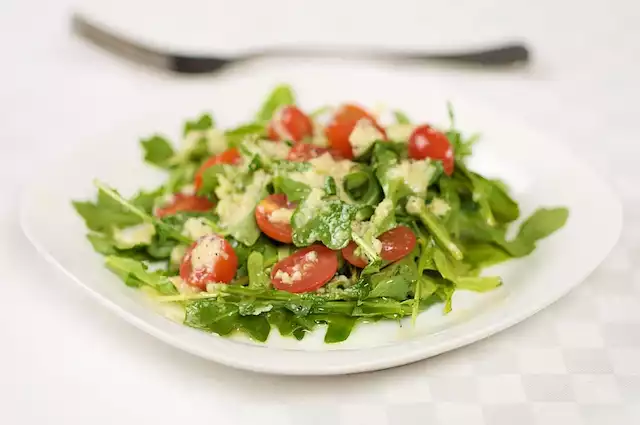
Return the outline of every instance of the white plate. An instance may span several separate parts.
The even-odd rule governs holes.
[[[313,64],[265,67],[256,72],[227,76],[208,84],[200,99],[191,99],[188,106],[169,103],[153,118],[135,122],[95,141],[84,141],[85,148],[63,163],[54,164],[44,175],[38,177],[24,193],[21,220],[26,235],[46,258],[127,321],[168,343],[192,353],[230,366],[269,373],[323,375],[359,372],[386,368],[419,360],[477,341],[519,322],[552,303],[578,284],[603,260],[618,238],[622,223],[621,204],[603,182],[555,141],[550,141],[506,114],[491,114],[486,107],[473,106],[452,88],[412,70],[399,71],[379,70],[360,65],[335,64],[318,71]],[[177,136],[184,118],[192,117],[204,110],[214,110],[219,125],[230,126],[248,119],[271,87],[278,81],[290,81],[298,91],[300,103],[307,109],[354,98],[369,106],[381,101],[403,109],[411,116],[442,124],[446,119],[446,100],[453,100],[460,128],[469,132],[482,131],[483,139],[476,147],[472,167],[482,172],[505,179],[512,187],[525,216],[539,206],[567,206],[571,213],[566,227],[541,243],[533,255],[498,266],[493,270],[504,278],[505,284],[498,290],[482,295],[459,291],[454,298],[454,311],[445,317],[437,306],[421,314],[415,326],[406,321],[401,326],[392,321],[358,326],[346,342],[338,345],[322,344],[323,329],[315,332],[301,342],[280,337],[275,330],[266,344],[257,345],[247,340],[223,338],[195,330],[170,321],[141,293],[125,286],[103,267],[102,258],[91,250],[83,223],[71,207],[70,200],[92,197],[96,192],[91,183],[96,177],[130,194],[140,186],[154,187],[164,175],[142,164],[137,139],[156,131]],[[344,75],[355,75],[359,78],[342,83]]]

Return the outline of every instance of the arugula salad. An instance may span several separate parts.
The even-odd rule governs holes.
[[[413,317],[430,307],[451,311],[454,291],[490,291],[502,285],[501,277],[481,275],[482,268],[532,253],[538,241],[564,226],[569,212],[564,208],[540,208],[523,221],[513,238],[507,237],[507,229],[521,214],[505,183],[473,172],[465,163],[478,136],[465,136],[457,129],[450,105],[448,129],[413,122],[403,113],[395,110],[393,122],[385,123],[376,115],[352,103],[306,113],[298,106],[290,86],[276,86],[250,123],[226,130],[219,128],[209,113],[185,124],[180,149],[158,134],[141,141],[145,162],[167,171],[165,184],[127,199],[104,183],[96,180],[97,200],[72,202],[89,229],[88,238],[95,250],[106,257],[106,267],[130,286],[145,290],[159,302],[178,305],[184,325],[223,335],[241,332],[258,341],[266,341],[272,331],[301,340],[316,327],[326,324],[325,343],[345,341],[358,322]]]

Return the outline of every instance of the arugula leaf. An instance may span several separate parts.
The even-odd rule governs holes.
[[[252,252],[256,252],[262,255],[264,267],[268,267],[274,264],[278,261],[278,248],[271,239],[263,235],[261,235],[254,245],[248,246],[232,238],[228,238],[229,242],[233,248],[238,258],[238,263],[239,267],[237,272],[236,277],[248,276],[248,258]]]
[[[537,241],[550,235],[565,225],[568,218],[569,213],[566,208],[542,208],[537,210],[521,225],[517,239],[519,241],[534,246]]]
[[[452,310],[452,298],[455,291],[455,286],[450,283],[443,282],[439,284],[435,294],[445,303],[443,310],[446,315]]]
[[[283,106],[295,104],[295,97],[292,88],[288,85],[283,84],[276,87],[270,94],[262,106],[256,117],[257,121],[262,122],[269,121],[277,109]]]
[[[238,322],[238,328],[256,341],[260,342],[264,342],[267,340],[271,330],[271,325],[265,316],[261,315],[252,315],[250,316],[240,316],[237,318]]]
[[[230,147],[236,147],[242,143],[246,138],[253,137],[257,139],[262,138],[266,136],[266,128],[264,124],[256,123],[249,123],[225,132],[225,136]]]
[[[389,266],[379,273],[374,274],[369,277],[371,288],[367,298],[379,298],[383,297],[395,299],[401,301],[406,299],[412,287],[418,279],[417,269],[414,255],[409,255],[403,259]]]
[[[228,191],[225,188],[224,194],[217,190],[216,191],[220,198],[216,208],[216,212],[220,218],[219,222],[220,226],[219,231],[225,235],[229,235],[246,245],[251,246],[256,243],[261,234],[261,232],[257,225],[254,212],[257,204],[268,195],[267,186],[269,184],[271,177],[260,170],[250,175],[252,181],[241,188],[239,188],[227,179],[225,179],[225,186],[229,186]],[[238,179],[243,177],[241,176],[235,178]]]
[[[416,197],[411,197],[407,202],[406,208],[408,213],[418,217],[424,225],[434,237],[440,246],[449,252],[452,257],[458,260],[462,260],[463,254],[461,250],[449,235],[446,229],[440,222],[437,217],[432,214],[421,199]]]
[[[325,317],[315,319],[326,323],[328,324],[324,340],[325,343],[336,343],[341,342],[347,339],[351,333],[353,328],[356,324],[357,318],[343,315],[328,315]]]
[[[335,250],[344,248],[351,239],[351,223],[355,218],[358,208],[336,199],[323,200],[324,191],[313,189],[308,196],[298,206],[292,216],[291,222],[293,231],[293,243],[297,246],[307,246],[318,240],[331,249]]]
[[[464,249],[465,261],[477,268],[488,267],[511,259],[511,257],[505,250],[494,244],[488,243],[473,243],[471,244],[465,244]]]
[[[393,114],[398,124],[411,124],[411,121],[407,115],[403,112],[399,110],[395,110],[394,109]]]
[[[343,181],[343,187],[348,197],[355,203],[361,205],[365,205],[376,206],[382,200],[382,190],[373,172],[370,168],[360,164],[355,170],[346,175]]]
[[[312,330],[315,324],[315,322],[296,317],[293,313],[285,309],[275,309],[267,313],[267,318],[270,324],[276,327],[282,336],[293,336],[298,340],[302,340],[308,331]]]
[[[170,160],[175,154],[174,150],[169,142],[163,136],[155,135],[147,139],[142,139],[140,142],[144,152],[144,160],[148,163],[152,164],[161,168],[167,168],[170,164]]]
[[[502,279],[497,276],[483,276],[479,277],[471,276],[464,276],[462,277],[458,277],[456,281],[456,288],[478,292],[486,292],[494,289],[502,285]]]
[[[249,288],[266,288],[270,286],[270,280],[269,276],[265,273],[265,269],[263,255],[258,252],[252,252],[248,257],[247,261],[247,265],[249,280]]]
[[[289,178],[284,176],[276,176],[273,180],[273,184],[275,193],[284,193],[287,197],[290,202],[297,202],[307,197],[311,190],[309,186],[305,184]]]
[[[459,263],[450,261],[442,251],[436,250],[434,257],[437,268],[444,278],[454,283],[456,289],[464,289],[479,292],[485,292],[494,289],[502,284],[502,280],[496,276],[464,276],[464,270],[460,270],[463,266]]]
[[[509,223],[516,220],[520,214],[519,206],[508,194],[504,187],[496,181],[488,180],[477,174],[475,174],[478,179],[484,182],[484,184],[488,187],[489,191],[487,198],[490,208],[496,220],[502,223]]]
[[[115,255],[118,251],[115,247],[115,241],[110,237],[102,233],[96,233],[92,232],[92,233],[87,234],[87,238],[90,242],[94,250],[99,253],[105,255]]]
[[[197,192],[198,196],[208,196],[214,194],[215,189],[218,187],[219,181],[220,176],[227,176],[232,174],[232,169],[229,165],[221,164],[216,164],[205,169],[202,175],[202,182]]]
[[[143,285],[147,285],[155,289],[162,294],[167,295],[176,294],[177,290],[167,277],[157,272],[151,272],[147,271],[147,267],[141,262],[134,259],[114,256],[107,256],[105,263],[106,267],[118,276],[127,286],[138,287]]]
[[[472,147],[479,138],[479,134],[475,134],[465,140],[460,132],[456,129],[455,116],[453,109],[452,104],[448,102],[447,106],[450,122],[450,128],[445,133],[446,136],[453,148],[456,162],[462,162],[472,154]]]
[[[138,207],[150,215],[152,212],[157,198],[163,194],[163,189],[164,188],[160,187],[150,192],[140,191],[132,197],[131,202],[134,205]]]
[[[541,208],[534,212],[522,225],[516,238],[510,241],[506,240],[505,235],[505,230],[491,227],[468,212],[460,212],[459,217],[461,224],[462,237],[476,243],[485,243],[490,242],[498,245],[513,257],[522,257],[528,255],[535,249],[535,245],[538,240],[548,236],[559,229],[565,224],[568,217],[568,210],[565,208],[557,208],[551,209]]]
[[[210,129],[214,127],[215,125],[212,115],[208,113],[203,113],[198,119],[189,121],[186,122],[184,127],[183,134],[186,135],[192,131],[202,131]]]
[[[406,159],[406,148],[403,143],[384,142],[375,144],[374,151],[374,162],[375,174],[383,190],[385,196],[389,197],[391,193],[394,193],[394,201],[410,195],[414,195],[424,198],[426,194],[428,186],[434,182],[441,173],[442,167],[441,162],[434,162],[428,159],[420,160]]]
[[[368,260],[368,265],[362,270],[362,275],[369,275],[378,272],[383,265],[383,262],[376,248],[380,243],[376,238],[381,234],[395,227],[396,227],[396,220],[394,211],[393,192],[391,196],[382,201],[375,209],[370,221],[366,222],[357,222],[352,225],[352,232],[351,237]]]
[[[95,208],[87,208],[86,203],[73,203],[77,210],[79,209],[77,204],[81,204],[81,209],[83,209],[89,214],[85,217],[82,212],[78,211],[85,218],[87,225],[90,229],[98,231],[103,230],[111,230],[115,227],[126,227],[122,225],[115,224],[133,220],[132,217],[137,217],[137,223],[130,223],[134,225],[143,221],[154,224],[157,230],[163,232],[168,236],[178,241],[188,244],[194,242],[189,238],[181,234],[181,231],[176,229],[160,220],[150,215],[137,206],[123,198],[115,190],[111,189],[104,184],[96,180],[93,184],[99,189],[97,206],[103,206],[98,213]],[[108,228],[100,228],[110,220],[115,225]],[[118,210],[117,214],[111,215],[105,214],[110,210]],[[120,221],[113,219],[116,215]]]
[[[237,327],[237,322],[239,315],[238,308],[235,304],[220,302],[210,299],[203,299],[190,302],[186,305],[184,324],[188,326],[207,331],[216,333],[223,336],[232,333]]]
[[[117,203],[112,201],[109,197],[99,194],[98,200],[95,204],[91,202],[73,201],[72,204],[78,213],[84,220],[87,227],[91,230],[104,233],[110,235],[114,228],[122,228],[141,223],[142,219]]]

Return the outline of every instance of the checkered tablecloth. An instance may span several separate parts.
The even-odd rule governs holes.
[[[640,223],[628,219],[622,239],[603,265],[585,282],[566,297],[525,322],[481,342],[406,367],[360,375],[331,378],[278,378],[273,384],[304,388],[315,387],[310,401],[301,393],[302,402],[293,400],[286,406],[270,406],[267,412],[239,412],[235,418],[240,423],[249,423],[252,419],[269,418],[283,423],[312,425],[319,424],[362,425],[403,424],[571,425],[640,424],[640,272],[633,268],[633,259],[640,251]]]

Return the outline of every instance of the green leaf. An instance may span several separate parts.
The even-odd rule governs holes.
[[[382,190],[372,170],[368,166],[359,165],[355,170],[345,176],[343,183],[344,190],[350,199],[355,203],[361,205],[365,205],[376,206],[382,200]]]
[[[455,291],[455,286],[452,284],[440,284],[437,289],[436,293],[445,304],[443,310],[445,314],[449,313],[452,309],[452,298]]]
[[[564,226],[568,218],[569,213],[567,208],[542,208],[535,211],[521,226],[517,238],[518,241],[532,245],[539,240],[544,238],[550,235]]]
[[[344,248],[351,239],[351,223],[355,218],[358,208],[352,205],[347,204],[337,199],[325,200],[321,199],[324,192],[314,189],[307,198],[300,203],[292,216],[293,242],[296,246],[307,246],[318,240],[331,249],[335,250]]]
[[[276,87],[270,94],[262,106],[256,117],[257,121],[262,122],[269,121],[277,109],[283,106],[295,104],[295,96],[290,86],[282,84]]]
[[[275,309],[267,313],[267,318],[270,324],[276,327],[282,336],[292,336],[299,340],[303,339],[307,332],[313,329],[315,322],[298,318],[290,311],[283,309]]]
[[[260,342],[264,342],[267,340],[271,330],[271,326],[265,315],[252,315],[250,316],[239,316],[237,320],[239,329],[255,340]]]
[[[287,197],[290,202],[297,202],[306,197],[312,189],[308,185],[299,182],[284,176],[276,176],[273,180],[274,189],[276,193],[284,193]]]
[[[114,256],[107,256],[105,263],[106,267],[118,276],[126,285],[134,287],[139,287],[143,285],[147,285],[155,289],[162,294],[169,295],[177,293],[176,289],[167,277],[157,272],[149,272],[146,267],[142,262],[129,258]]]
[[[235,277],[248,276],[248,258],[252,252],[256,252],[262,255],[264,267],[268,267],[274,264],[278,261],[278,248],[273,241],[264,235],[261,235],[254,245],[248,246],[232,238],[228,238],[230,243],[234,250],[238,258],[239,269]]]
[[[240,187],[237,186],[237,182],[229,183],[233,186],[230,193],[221,198],[217,204],[216,211],[220,217],[219,223],[220,227],[219,231],[225,235],[228,235],[248,246],[254,245],[260,236],[261,232],[257,225],[255,217],[255,208],[259,202],[268,195],[267,186],[270,181],[270,176],[260,170],[250,175],[251,182]],[[240,175],[234,179],[241,179],[246,176]]]
[[[268,288],[270,285],[270,279],[265,271],[265,267],[263,259],[263,255],[259,252],[254,251],[248,256],[247,265],[249,281],[249,288]]]
[[[446,279],[453,282],[456,282],[458,278],[458,273],[455,267],[441,250],[437,249],[434,252],[434,259],[438,272]]]
[[[499,183],[495,181],[485,179],[480,176],[477,177],[484,180],[486,185],[490,188],[487,199],[490,207],[496,219],[501,223],[508,223],[514,221],[519,217],[520,213],[518,204],[510,197],[504,187]]]
[[[419,218],[422,223],[435,239],[440,246],[444,249],[454,258],[458,260],[462,260],[463,254],[461,250],[451,237],[446,229],[442,224],[438,218],[429,211],[423,201],[419,198],[415,197],[411,197],[407,203],[407,212]]]
[[[406,299],[410,290],[418,279],[417,269],[414,256],[410,255],[404,259],[389,266],[381,272],[370,276],[370,284],[372,289],[366,298],[378,298],[383,297],[395,299],[400,301]]]
[[[411,124],[411,121],[407,115],[403,112],[399,110],[395,110],[394,109],[393,114],[398,124]]]
[[[541,239],[546,237],[564,226],[568,217],[568,210],[565,208],[555,208],[551,209],[541,208],[532,214],[522,225],[516,238],[511,241],[506,240],[504,230],[492,228],[468,213],[460,214],[460,219],[464,223],[462,228],[463,236],[468,239],[475,242],[492,242],[498,245],[513,257],[522,257],[527,255],[534,251],[536,242]]]
[[[169,164],[169,160],[173,157],[175,153],[170,143],[163,136],[155,135],[147,139],[144,139],[140,142],[144,152],[144,161],[162,168],[167,168]]]
[[[357,318],[340,315],[328,315],[326,318],[322,319],[328,325],[324,340],[325,343],[337,343],[346,340],[349,336],[357,320]]]
[[[450,123],[450,128],[445,133],[453,148],[456,160],[461,162],[472,154],[472,147],[479,138],[479,135],[475,134],[466,139],[462,135],[456,128],[455,117],[452,104],[448,101],[447,106]]]
[[[232,333],[237,327],[237,321],[239,316],[238,309],[234,304],[219,302],[216,300],[205,299],[190,302],[186,305],[185,312],[186,310],[184,324],[188,326],[216,333],[223,336]]]
[[[184,128],[183,134],[186,135],[192,131],[200,131],[207,130],[214,127],[215,124],[212,116],[208,113],[203,113],[198,119],[186,122]]]
[[[163,188],[162,187],[150,192],[140,191],[131,199],[131,203],[144,211],[148,214],[152,214],[155,203],[158,197],[163,194]]]
[[[216,164],[205,169],[202,175],[202,183],[197,192],[198,196],[206,196],[213,195],[216,187],[218,186],[220,176],[227,176],[227,170],[230,166],[223,164]]]
[[[326,175],[325,180],[324,188],[326,195],[331,196],[335,196],[337,193],[337,189],[335,179],[331,176],[327,176]]]
[[[236,147],[242,143],[246,138],[253,137],[257,139],[262,138],[266,136],[266,128],[264,124],[256,123],[249,123],[251,124],[246,124],[225,132],[225,136],[230,147]]]
[[[502,279],[497,276],[476,277],[470,276],[466,276],[464,277],[459,277],[456,281],[456,288],[459,289],[469,290],[479,292],[486,292],[494,289],[498,287],[502,284]]]
[[[394,201],[413,194],[422,198],[426,195],[427,187],[435,181],[442,172],[442,166],[440,162],[434,162],[429,159],[419,160],[411,160],[407,159],[406,147],[404,143],[382,142],[374,146],[373,160],[375,173],[386,197],[394,192]]]
[[[94,250],[99,253],[103,255],[115,255],[118,251],[115,247],[115,241],[110,237],[104,234],[100,233],[87,233],[87,238],[92,245]]]
[[[110,235],[114,228],[122,228],[141,223],[142,219],[138,216],[132,213],[106,196],[99,194],[97,203],[73,201],[72,203],[77,212],[84,220],[87,227],[91,230],[104,233]]]
[[[479,268],[487,267],[509,260],[511,257],[505,250],[496,245],[488,243],[476,243],[465,245],[464,249],[465,261],[473,265],[474,267]]]

